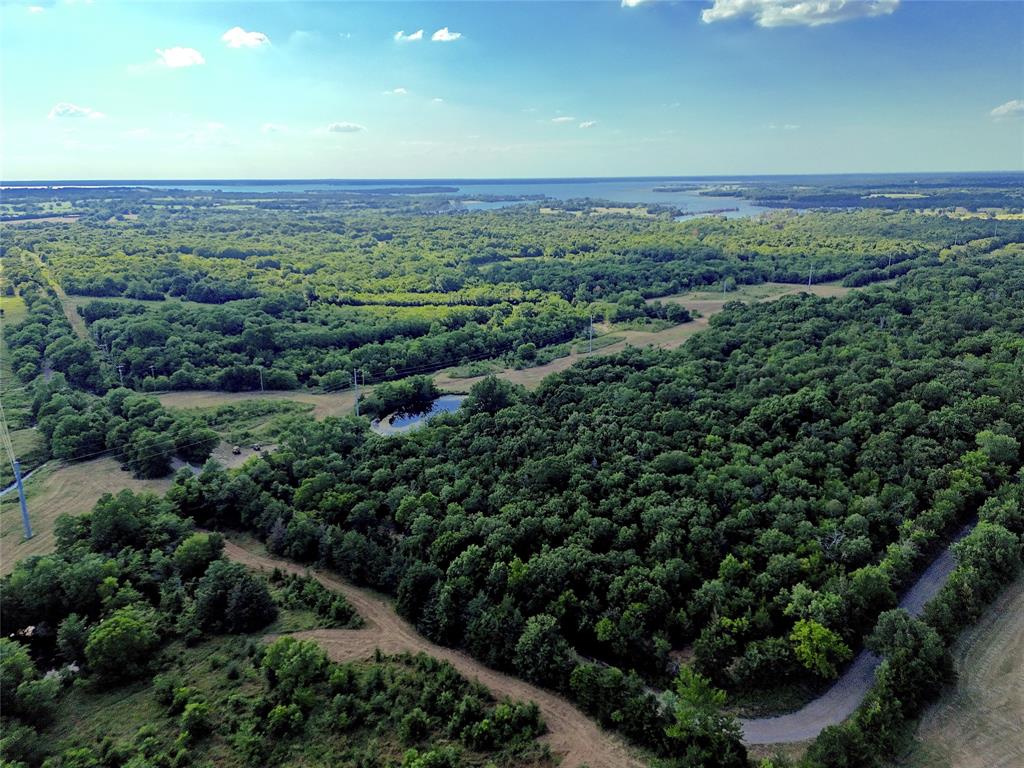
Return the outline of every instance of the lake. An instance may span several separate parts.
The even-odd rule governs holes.
[[[653,178],[514,179],[471,180],[457,179],[397,180],[216,180],[148,181],[48,182],[47,186],[111,186],[208,191],[220,190],[251,193],[271,193],[317,191],[369,191],[385,189],[443,186],[456,189],[455,194],[463,196],[517,195],[542,195],[555,200],[590,198],[629,204],[666,204],[693,213],[725,208],[739,209],[723,215],[731,217],[753,216],[766,210],[741,198],[731,197],[704,197],[697,192],[705,187],[737,181],[726,179],[701,179],[681,177]],[[520,203],[507,201],[474,201],[464,206],[471,210],[488,210]],[[667,192],[654,191],[665,186],[674,188]]]

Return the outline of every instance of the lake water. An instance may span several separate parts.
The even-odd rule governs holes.
[[[377,433],[387,435],[408,432],[421,426],[435,416],[442,413],[450,413],[457,410],[465,399],[465,395],[445,395],[434,400],[429,410],[424,413],[390,417],[392,419],[385,418],[374,428]]]
[[[417,180],[275,180],[231,181],[222,180],[148,181],[48,182],[49,186],[114,186],[201,191],[219,190],[252,193],[271,193],[317,191],[372,191],[376,189],[400,189],[407,186],[414,193],[417,187],[442,186],[458,189],[456,194],[470,198],[475,195],[542,195],[555,200],[590,198],[628,204],[662,204],[674,206],[690,213],[699,213],[725,208],[739,209],[723,215],[731,217],[756,215],[766,210],[741,198],[700,196],[698,191],[711,185],[730,183],[729,179],[705,180],[681,177],[668,178],[608,179],[449,180],[441,179]],[[505,201],[478,201],[465,204],[469,210],[488,210],[520,203]],[[668,192],[654,191],[665,186],[674,188]]]

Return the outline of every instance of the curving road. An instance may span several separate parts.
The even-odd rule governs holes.
[[[390,601],[381,595],[368,590],[355,587],[337,578],[318,571],[311,571],[293,563],[247,549],[230,540],[225,542],[225,556],[256,570],[271,570],[276,567],[289,572],[312,575],[327,588],[344,594],[366,623],[363,629],[318,629],[294,633],[290,636],[315,640],[334,661],[368,660],[378,648],[386,654],[422,652],[451,663],[464,677],[477,680],[498,697],[537,702],[549,732],[544,738],[553,754],[561,758],[561,768],[645,768],[643,764],[619,738],[606,732],[566,699],[512,676],[490,669],[465,653],[435,644],[420,635],[415,628],[396,614]]]
[[[748,744],[776,744],[808,741],[816,737],[825,727],[841,723],[853,713],[871,688],[880,658],[865,649],[859,653],[847,670],[826,693],[795,712],[779,716],[741,720],[744,742]],[[913,616],[920,616],[925,604],[934,597],[945,583],[956,564],[951,549],[947,547],[931,564],[900,600],[899,605]],[[973,522],[961,528],[954,538],[956,542],[967,535],[974,526]]]

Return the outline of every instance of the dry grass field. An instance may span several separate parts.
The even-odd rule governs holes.
[[[354,392],[350,390],[328,393],[315,393],[299,391],[235,392],[223,392],[198,390],[173,392],[156,395],[163,405],[172,408],[208,408],[254,400],[290,400],[314,405],[312,414],[317,418],[323,418],[327,416],[340,416],[353,412],[355,400]]]
[[[150,480],[142,480],[132,477],[131,473],[121,471],[119,462],[109,456],[65,466],[44,467],[24,483],[34,535],[31,540],[25,541],[23,536],[17,493],[9,493],[0,498],[0,576],[10,573],[18,560],[34,555],[46,554],[55,548],[54,523],[58,516],[65,513],[76,515],[89,511],[104,493],[115,493],[126,488],[136,491],[151,491],[162,494],[171,484],[172,477]]]
[[[926,711],[919,724],[912,749],[898,764],[910,768],[1018,768],[1024,765],[1024,576],[1022,576],[989,608],[979,623],[964,634],[952,651],[958,675],[957,683],[935,704]]]

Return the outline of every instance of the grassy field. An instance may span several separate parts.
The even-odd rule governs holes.
[[[23,538],[19,507],[16,493],[10,493],[0,498],[0,576],[10,573],[18,559],[52,552],[55,545],[53,528],[56,518],[63,513],[77,515],[89,511],[104,493],[115,493],[124,488],[140,491],[147,490],[162,494],[171,484],[171,477],[151,480],[136,479],[128,472],[121,471],[119,462],[110,456],[65,466],[45,467],[27,481],[25,486],[30,518],[35,536],[26,542]]]
[[[329,416],[339,416],[354,412],[355,398],[354,392],[350,390],[330,393],[318,393],[282,390],[283,391],[250,392],[182,391],[161,394],[157,396],[161,403],[167,407],[188,409],[209,408],[248,401],[265,400],[290,400],[301,403],[312,404],[312,413],[317,419]]]
[[[961,637],[952,651],[958,675],[957,683],[922,716],[911,750],[897,764],[906,768],[1015,768],[1024,765],[1024,576],[1020,576],[984,615],[980,622]]]

